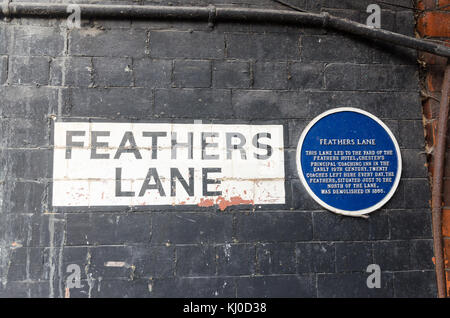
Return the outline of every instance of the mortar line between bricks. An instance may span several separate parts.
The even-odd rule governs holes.
[[[163,87],[141,86],[134,86],[133,88],[146,89],[152,88],[158,90],[181,90],[191,91],[195,89],[201,89],[207,91],[219,90],[225,91],[229,89],[233,89],[239,92],[243,91],[252,92],[261,92],[294,93],[298,94],[307,93],[361,93],[376,94],[399,93],[405,94],[408,93],[420,94],[420,91],[415,89],[410,90],[392,89],[364,90],[333,90],[311,89],[302,89],[298,88],[294,89],[251,89],[248,87],[235,87],[231,88],[223,87],[224,88],[216,87]],[[131,88],[130,86],[116,85],[118,86],[85,86],[67,85],[67,87],[77,88],[75,89],[104,90],[110,88]],[[12,83],[6,87],[36,87],[36,84],[25,83],[23,84]],[[42,85],[41,83],[40,87],[53,88],[61,88],[61,85]],[[96,57],[92,57],[93,60]],[[289,119],[295,119],[294,117]]]
[[[228,37],[229,33],[225,32],[224,33],[223,37],[224,41],[224,51],[223,49],[224,58],[227,59],[229,54],[228,53],[228,39],[229,41]]]
[[[47,85],[43,85],[43,86],[47,86],[50,85],[51,77],[51,67],[53,59],[53,57],[48,57],[48,72]]]
[[[410,270],[395,270],[385,271],[383,272],[395,274],[396,273],[402,273],[419,272],[435,272],[434,269],[414,269]]]
[[[174,88],[176,87],[175,82],[175,59],[172,59],[171,62],[171,66],[170,81],[170,85],[173,89]]]
[[[213,85],[215,76],[214,68],[215,66],[215,60],[211,59],[210,61],[209,59],[209,68],[210,74],[209,83],[209,87],[210,89],[214,89]]]
[[[316,298],[319,298],[319,288],[318,283],[319,277],[319,273],[315,273],[315,285],[316,289],[315,287]]]
[[[231,118],[233,119],[237,119],[236,115],[236,111],[234,106],[233,103],[233,90],[231,87],[229,90],[229,101],[231,106],[230,110],[231,108]]]
[[[262,209],[257,211],[249,210],[239,210],[227,212],[226,213],[208,210],[174,211],[168,211],[153,209],[155,210],[140,210],[130,211],[126,209],[113,211],[107,211],[99,209],[86,211],[58,211],[46,214],[61,214],[65,213],[72,216],[79,215],[87,215],[100,214],[105,215],[122,213],[141,214],[181,214],[214,214],[226,216],[236,215],[253,216],[257,214],[270,214],[268,213],[276,214],[289,213],[290,215],[294,214],[317,213],[333,213],[325,210],[293,210],[289,209],[285,210],[264,210]],[[388,209],[380,210],[380,212],[404,212],[408,210],[407,208],[396,208],[394,209]],[[431,211],[429,206],[427,207],[417,207],[413,208],[412,212],[426,212]],[[16,180],[16,182],[25,182],[45,184],[38,180],[28,180],[26,181]],[[16,215],[26,215],[30,213],[24,213]],[[9,215],[14,213],[5,213]],[[369,222],[370,218],[365,221]]]
[[[254,251],[253,259],[254,269],[255,275],[261,275],[260,270],[260,263],[258,259],[258,251],[260,247],[259,246],[260,243],[258,242],[254,242],[254,243],[250,245],[253,247],[253,253]]]
[[[254,88],[255,77],[254,74],[255,63],[257,63],[253,60],[251,58],[248,62],[249,68],[249,80],[250,80],[249,84],[249,88],[252,89]]]
[[[65,52],[61,55],[33,54],[8,54],[14,57],[41,58],[49,57],[56,58],[68,57],[75,58],[91,58],[91,57],[107,59],[126,58],[134,58],[138,60],[145,60],[150,58],[153,60],[161,61],[178,60],[201,60],[224,61],[244,61],[250,59],[254,59],[254,57],[247,57],[243,58],[235,57],[227,57],[223,58],[213,57],[193,57],[171,56],[160,56],[150,57],[146,55],[142,56],[136,55],[105,55],[95,54],[97,55],[89,54],[73,54],[69,55]],[[326,63],[328,66],[335,65],[362,66],[374,67],[375,68],[384,67],[392,69],[392,67],[418,69],[419,65],[415,64],[387,63],[375,62],[362,63],[315,60],[310,60],[306,61],[302,60],[286,58],[287,59],[281,59],[266,59],[256,60],[255,63],[278,63],[287,62],[296,63],[302,65],[314,65]],[[68,38],[67,42],[69,42]]]
[[[102,277],[102,281],[112,281],[116,280],[121,281],[135,281],[153,279],[162,279],[160,280],[169,279],[187,279],[185,280],[194,279],[220,279],[224,278],[226,279],[253,278],[276,277],[293,277],[312,276],[315,274],[324,275],[333,274],[337,273],[324,273],[306,272],[299,274],[276,274],[254,275],[249,274],[239,275],[235,275],[207,276],[208,275],[202,276],[153,276],[149,275],[141,276],[137,279],[130,280],[129,276],[106,277],[108,278]],[[13,280],[14,282],[21,283],[39,283],[35,280]],[[48,280],[41,280],[38,282],[44,282],[48,283],[50,281]],[[92,277],[93,280],[99,280],[99,278]],[[86,277],[85,279],[81,279],[81,281],[87,281]],[[385,273],[389,273],[386,270]]]
[[[133,88],[136,87],[135,68],[134,61],[135,63],[135,58],[131,57],[131,61],[132,83],[131,83]]]
[[[77,119],[86,121],[87,119],[96,120],[118,120],[124,122],[124,120],[137,120],[142,123],[152,123],[156,120],[160,121],[163,120],[183,121],[196,119],[199,117],[160,117],[156,118],[152,117],[142,117],[119,115],[121,116],[113,116],[115,115],[97,117],[95,116],[87,117],[83,115],[81,116],[74,115],[72,116],[65,115],[61,118],[73,119]],[[311,121],[313,117],[280,117],[264,119],[259,118],[236,118],[212,117],[203,120],[207,122],[214,121],[217,123],[221,123],[230,125],[242,123],[259,122],[280,122],[288,120]],[[26,119],[31,120],[35,118],[23,117],[10,117],[0,116],[0,119]],[[416,149],[424,150],[423,146],[415,148],[402,146],[400,149],[418,150]],[[386,117],[378,117],[382,120],[388,119],[402,122],[407,120],[405,119],[394,119]],[[411,118],[410,121],[420,122],[420,119]],[[289,146],[284,149],[295,149],[295,147]],[[134,89],[131,86],[127,88]],[[99,88],[103,90],[107,88]],[[181,124],[186,122],[180,122]]]
[[[177,253],[177,249],[175,248],[173,248],[173,276],[177,276],[178,260],[177,255],[178,257]]]
[[[152,113],[155,114],[156,112],[156,89],[155,88],[151,89],[151,91],[152,96],[151,99],[151,104],[150,108]]]
[[[369,239],[365,240],[332,240],[334,241],[325,240],[285,241],[260,241],[236,243],[230,242],[205,242],[187,243],[183,244],[175,243],[168,245],[164,242],[158,243],[138,243],[128,242],[116,244],[103,244],[79,245],[77,244],[73,245],[67,244],[62,248],[96,248],[119,247],[135,248],[148,247],[164,247],[177,249],[177,247],[192,247],[207,246],[216,248],[220,248],[228,245],[235,246],[254,246],[256,250],[256,245],[261,244],[289,244],[294,246],[308,244],[329,244],[330,242],[336,245],[341,244],[370,243],[373,245],[384,243],[405,243],[424,242],[431,241],[432,237],[428,238],[410,238],[389,240],[391,239],[373,240]],[[19,248],[52,248],[44,245],[40,246],[32,245],[24,245]],[[58,249],[61,247],[54,247],[54,249]],[[63,220],[59,221],[63,223]]]
[[[373,241],[370,243],[371,249],[371,254],[372,264],[375,264],[375,244]]]
[[[336,245],[342,242],[337,241],[333,241],[333,245],[334,257],[334,271],[335,273],[338,272],[337,269],[337,258]],[[352,243],[356,243],[354,240]]]
[[[11,82],[9,80],[9,59],[10,61],[9,55],[6,55],[6,61],[5,66],[6,64],[5,68],[6,66],[5,74],[6,72],[5,82],[2,84],[7,85],[9,84],[7,83]]]
[[[216,271],[214,271],[216,278],[219,274],[219,265],[218,258],[219,260],[218,253],[218,246],[213,246],[214,256],[214,270]]]
[[[308,276],[312,276],[317,273],[311,272],[306,272],[308,273],[294,274],[296,273],[288,274],[282,274],[284,273],[276,274],[252,275],[253,274],[236,275],[232,275],[210,276],[206,275],[204,276],[170,276],[170,278],[187,279],[212,279],[233,278],[253,278],[274,277],[289,277]],[[165,278],[169,278],[167,277],[160,277],[161,279]],[[322,274],[326,274],[328,273],[324,273]],[[149,276],[147,277],[151,277],[153,276]],[[127,277],[122,277],[125,278]]]

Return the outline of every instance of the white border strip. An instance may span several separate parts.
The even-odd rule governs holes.
[[[298,144],[297,149],[296,161],[298,173],[304,186],[313,199],[323,207],[335,213],[348,216],[362,216],[380,208],[391,199],[397,188],[400,181],[402,169],[402,160],[399,146],[395,137],[391,131],[379,118],[368,112],[357,108],[347,107],[341,107],[326,111],[313,119],[306,127],[303,131]],[[389,135],[394,145],[397,152],[397,172],[395,181],[389,193],[378,203],[368,208],[355,211],[353,211],[338,209],[329,205],[322,200],[312,191],[303,174],[300,158],[301,158],[301,153],[303,142],[310,129],[321,119],[331,114],[337,113],[340,112],[356,112],[368,116],[382,126]]]

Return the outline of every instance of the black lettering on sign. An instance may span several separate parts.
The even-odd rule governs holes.
[[[171,159],[177,159],[177,149],[180,148],[188,148],[188,159],[193,159],[193,132],[188,132],[188,141],[185,143],[179,143],[177,140],[177,133],[172,131],[171,136]]]
[[[220,168],[203,168],[202,171],[202,178],[203,192],[203,196],[218,196],[222,195],[222,191],[208,191],[208,185],[211,184],[221,184],[221,181],[217,179],[208,179],[208,174],[211,173],[221,173],[222,169]]]
[[[157,189],[159,192],[160,196],[165,196],[165,194],[161,181],[157,172],[156,168],[149,168],[147,175],[142,185],[139,195],[141,197],[144,195],[147,190]],[[155,184],[150,184],[150,180],[153,178],[155,180]]]
[[[241,155],[241,159],[245,160],[247,159],[245,150],[243,148],[246,142],[245,136],[244,135],[240,133],[235,132],[233,133],[226,133],[226,143],[227,155],[227,159],[232,159],[232,151],[235,150],[239,150]],[[232,142],[232,138],[238,138],[240,139],[239,144],[233,144]]]
[[[65,159],[71,159],[72,149],[72,147],[83,147],[85,143],[81,142],[76,142],[71,139],[75,136],[85,136],[85,131],[67,131],[66,134],[66,144]]]
[[[110,132],[108,131],[92,131],[91,134],[91,159],[109,159],[109,154],[98,154],[97,152],[97,148],[99,147],[103,147],[107,148],[108,146],[108,142],[98,142],[97,138],[100,137],[106,137],[110,136]]]
[[[189,185],[186,181],[181,174],[178,168],[172,168],[170,169],[171,177],[171,196],[174,197],[176,196],[176,180],[177,178],[189,196],[193,196],[194,194],[194,168],[189,168]]]
[[[116,168],[115,187],[115,196],[118,197],[133,197],[135,196],[135,192],[129,191],[122,191],[121,177],[122,175],[122,168]]]
[[[114,157],[114,159],[119,159],[122,153],[132,153],[134,154],[136,159],[142,159],[142,157],[137,147],[134,137],[133,133],[130,131],[126,131],[128,132],[125,132],[121,142],[117,151]],[[131,146],[126,146],[127,143],[131,144],[129,145]]]
[[[205,138],[216,138],[220,135],[219,134],[215,132],[202,132],[202,159],[205,160],[217,160],[219,159],[219,155],[215,154],[214,155],[210,155],[206,154],[206,148],[217,148],[219,144],[215,143],[208,143]]]
[[[166,137],[168,133],[164,132],[143,132],[143,137],[151,137],[152,141],[151,150],[152,148],[152,159],[157,159],[158,141],[158,137]]]
[[[260,143],[259,140],[261,138],[266,138],[271,139],[271,134],[269,133],[257,133],[253,138],[252,142],[255,147],[259,149],[263,149],[267,151],[265,155],[257,154],[255,152],[254,157],[257,158],[255,159],[266,160],[272,156],[272,152],[273,148],[269,145]]]

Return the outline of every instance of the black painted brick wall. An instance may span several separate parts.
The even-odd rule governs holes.
[[[23,19],[0,23],[0,203],[0,297],[64,297],[67,265],[78,264],[82,270],[82,288],[69,290],[72,297],[435,297],[429,201],[430,195],[425,159],[418,72],[415,52],[320,29],[262,24],[219,24],[210,29],[206,23],[127,21],[83,21],[81,29],[67,30],[63,20]],[[244,123],[277,123],[285,126],[287,204],[279,207],[263,206],[250,210],[234,207],[222,212],[215,208],[117,209],[57,211],[50,206],[52,173],[51,120],[54,116],[131,121],[191,122],[197,118],[207,122]],[[362,108],[378,116],[391,128],[401,146],[404,169],[399,187],[392,200],[368,219],[343,217],[324,210],[309,197],[298,179],[295,163],[295,150],[300,134],[310,120],[325,110],[342,106]],[[364,9],[373,1],[289,0],[292,4],[314,11],[325,10],[333,14],[364,22],[367,16]],[[270,0],[108,1],[112,3],[205,5],[209,4],[286,9]],[[402,8],[383,6],[382,27],[413,36],[414,22],[412,11]],[[365,268],[374,262],[382,268],[382,289],[367,289]],[[104,267],[107,261],[124,261],[123,267]],[[411,1],[390,1],[409,6]]]

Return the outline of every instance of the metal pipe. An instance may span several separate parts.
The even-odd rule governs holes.
[[[204,7],[193,6],[189,7],[185,6],[109,5],[79,4],[80,10],[83,17],[92,18],[124,19],[128,18],[143,19],[169,19],[202,20],[208,22],[227,22],[231,21],[248,22],[267,22],[279,24],[289,24],[304,25],[332,29],[364,37],[414,49],[450,58],[450,48],[430,41],[415,38],[389,31],[371,27],[345,19],[332,16],[327,13],[318,14],[306,12],[279,10],[244,8],[230,8],[210,6]],[[6,0],[3,5],[3,16],[8,17],[32,16],[51,17],[64,17],[68,15],[67,10],[68,4],[10,2]]]
[[[446,137],[448,117],[449,115],[449,100],[450,78],[450,61],[448,59],[443,82],[437,131],[437,139],[436,150],[434,156],[434,166],[432,192],[432,222],[434,242],[435,266],[437,281],[438,293],[438,297],[442,298],[446,298],[446,290],[445,267],[443,251],[442,224],[442,201],[443,179],[445,159]]]

